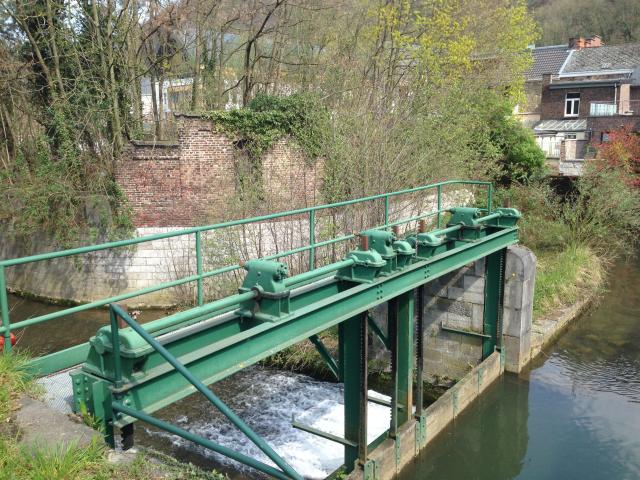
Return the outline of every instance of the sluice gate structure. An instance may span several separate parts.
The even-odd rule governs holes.
[[[31,366],[42,376],[70,368],[75,412],[88,412],[104,426],[106,441],[113,446],[119,432],[124,448],[132,447],[134,422],[145,422],[279,479],[301,479],[300,475],[212,391],[209,386],[296,343],[311,340],[337,380],[344,383],[344,436],[333,435],[294,421],[294,427],[344,445],[344,471],[361,471],[364,478],[377,478],[377,466],[371,455],[385,439],[395,441],[395,456],[401,455],[399,429],[412,421],[418,446],[426,433],[422,384],[424,360],[423,340],[425,288],[429,282],[479,259],[486,259],[482,333],[459,331],[459,335],[475,335],[481,339],[483,359],[501,349],[501,317],[506,247],[518,242],[518,210],[493,207],[491,183],[472,181],[452,181],[360,199],[144,237],[67,250],[0,262],[0,309],[5,352],[11,352],[11,332],[92,308],[108,305],[108,323],[85,343],[35,359]],[[179,235],[195,237],[195,273],[136,292],[127,293],[15,323],[10,322],[4,270],[17,265],[133,245]],[[269,223],[304,218],[305,244],[283,252],[209,270],[205,268],[204,234],[232,227]],[[271,460],[271,465],[216,443],[154,416],[155,412],[197,391],[202,395]],[[155,290],[193,284],[196,306],[142,325],[119,303]],[[368,333],[379,337],[390,353],[391,401],[368,398]],[[316,239],[320,229],[332,225],[331,209],[377,203],[366,219],[380,218],[379,224],[324,240]],[[367,441],[367,402],[384,402],[390,409],[389,429],[371,443]],[[214,281],[244,271],[236,292],[211,301],[205,301],[205,281]],[[466,200],[478,205],[480,195],[467,189],[485,188],[484,206],[446,206],[443,189],[452,185],[466,192]],[[391,218],[406,207],[403,196],[420,197],[422,206],[434,204],[432,209],[414,208],[406,218]],[[323,343],[318,334],[336,327],[339,344],[335,356]],[[387,327],[383,329],[369,312],[387,303]],[[305,264],[285,260],[301,254]],[[336,245],[343,245],[344,255],[337,259]],[[322,248],[332,249],[332,255],[317,255]]]

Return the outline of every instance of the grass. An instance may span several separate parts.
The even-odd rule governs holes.
[[[534,319],[542,318],[556,309],[573,304],[586,294],[590,293],[600,288],[605,279],[605,267],[602,261],[589,247],[580,245],[568,245],[562,250],[542,250],[536,252],[538,263],[535,284],[534,307]]]
[[[39,388],[28,373],[28,368],[29,356],[23,353],[15,353],[11,355],[5,355],[0,352],[0,424],[7,423],[20,395],[25,394],[33,396],[37,396],[40,392]]]
[[[53,449],[21,444],[19,440],[19,435],[11,420],[12,414],[16,409],[21,395],[37,396],[42,392],[28,371],[29,356],[22,353],[4,354],[0,352],[0,480],[105,480],[109,479],[136,480],[171,479],[175,480],[200,479],[212,479],[219,480],[227,478],[216,472],[207,473],[191,465],[182,464],[173,459],[154,453],[138,454],[134,460],[125,464],[113,464],[108,459],[108,450],[98,435],[88,447],[82,447],[72,444]]]

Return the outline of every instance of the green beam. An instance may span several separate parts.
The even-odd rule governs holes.
[[[309,339],[314,345],[316,349],[325,362],[327,366],[337,380],[340,380],[339,368],[336,362],[324,344],[317,335],[312,335]]]
[[[402,406],[406,408],[398,408],[397,414],[398,422],[398,426],[403,425],[410,417],[412,413],[413,397],[412,395],[413,391],[414,327],[414,291],[411,290],[398,297],[397,335],[396,338],[397,344],[396,355],[398,378],[397,394],[398,401],[396,406]]]
[[[376,334],[387,350],[391,350],[391,346],[388,338],[382,330],[375,320],[372,315],[368,315],[369,328]]]
[[[33,359],[29,364],[30,371],[36,376],[40,377],[64,370],[73,366],[79,365],[86,360],[90,349],[90,344],[87,342],[82,344],[60,351]]]
[[[499,333],[498,328],[501,317],[501,313],[503,293],[504,264],[505,260],[506,248],[497,251],[491,254],[486,257],[485,278],[485,290],[484,294],[485,298],[484,309],[482,351],[482,358],[484,359],[491,355],[498,344],[498,340]]]
[[[345,465],[348,474],[359,465],[364,465],[367,454],[367,414],[368,392],[367,380],[368,370],[368,358],[367,319],[366,312],[349,318],[345,323],[344,370],[344,413],[345,439],[351,443],[345,445]]]
[[[377,278],[371,283],[357,284],[346,282],[335,282],[322,286],[323,296],[313,290],[292,299],[291,313],[278,322],[253,324],[246,319],[237,318],[217,327],[219,336],[209,335],[205,332],[166,345],[167,349],[189,368],[195,377],[207,385],[222,379],[281,350],[341,323],[401,294],[412,291],[419,286],[493,252],[500,250],[517,241],[517,228],[504,228],[475,242],[462,243],[453,250],[428,260],[419,261],[391,275]],[[126,394],[135,408],[150,413],[192,393],[195,389],[182,376],[163,365],[162,359],[152,352],[144,361],[146,365],[154,365],[155,374],[150,375],[148,370],[140,371],[134,383],[128,385]],[[343,333],[341,340],[341,348],[346,347],[348,333]],[[119,420],[119,426],[131,422],[125,418]],[[104,358],[107,365],[110,352],[106,352]],[[343,369],[346,377],[347,368],[339,365],[339,369]],[[201,342],[200,348],[196,348],[196,340]],[[97,380],[109,385],[108,380]]]

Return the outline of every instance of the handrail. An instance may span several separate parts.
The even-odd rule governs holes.
[[[262,258],[266,259],[276,259],[304,252],[309,252],[309,271],[316,267],[316,249],[355,238],[355,234],[349,234],[318,242],[315,237],[316,215],[319,211],[384,199],[384,223],[376,228],[387,228],[392,226],[405,224],[424,218],[437,216],[437,226],[441,226],[442,214],[446,212],[442,201],[443,187],[449,185],[475,185],[487,188],[486,212],[491,213],[493,209],[493,186],[491,182],[475,180],[450,180],[398,191],[375,195],[333,203],[242,219],[122,240],[11,259],[0,260],[0,316],[2,320],[0,327],[0,334],[5,338],[4,347],[7,352],[11,350],[10,334],[14,330],[35,325],[72,314],[166,289],[195,282],[197,302],[200,307],[204,304],[203,279],[240,269],[241,265],[235,264],[204,272],[202,253],[202,232],[213,231],[231,227],[307,214],[309,223],[309,244]],[[42,315],[11,324],[6,285],[6,268],[20,265],[140,244],[185,235],[195,235],[196,274],[144,288]],[[437,190],[437,210],[406,219],[390,222],[390,199],[402,195],[430,190]]]
[[[109,305],[111,324],[111,339],[114,351],[115,387],[120,388],[122,380],[122,373],[119,350],[119,330],[117,318],[121,318],[170,364],[179,373],[244,434],[266,455],[280,468],[282,472],[273,469],[267,465],[209,441],[204,443],[202,438],[194,435],[187,439],[262,471],[281,478],[290,478],[296,480],[302,480],[301,476],[256,433],[204,384],[200,381],[162,345],[118,305],[113,304]],[[121,393],[116,393],[116,400],[112,405],[112,409],[124,413],[130,414],[144,421],[155,420],[154,425],[167,431],[167,424],[123,405],[117,400]],[[177,431],[174,428],[173,432],[185,438],[184,431]],[[140,414],[146,415],[143,419]]]

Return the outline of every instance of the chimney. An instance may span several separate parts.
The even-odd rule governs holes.
[[[585,39],[582,37],[573,37],[569,39],[569,48],[572,49],[581,49],[585,47]]]
[[[597,35],[594,35],[588,38],[578,37],[573,37],[569,39],[569,49],[578,49],[599,47],[603,45],[602,42],[601,37]]]
[[[602,45],[601,37],[597,35],[593,35],[585,41],[585,48],[590,48],[603,46]]]

